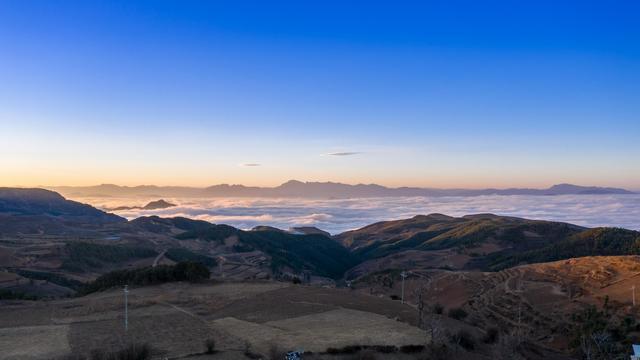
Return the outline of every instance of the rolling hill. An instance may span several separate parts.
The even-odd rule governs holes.
[[[288,231],[262,225],[248,231],[221,224],[183,218],[142,217],[129,221],[47,191],[2,189],[0,195],[0,295],[12,303],[44,297],[66,297],[82,291],[86,283],[105,274],[163,271],[182,261],[196,261],[206,266],[220,289],[237,286],[241,294],[255,282],[275,290],[259,296],[224,294],[228,297],[202,297],[212,286],[179,284],[135,289],[138,294],[153,293],[139,310],[140,319],[154,319],[153,314],[172,314],[177,306],[189,306],[225,331],[244,339],[266,331],[286,344],[312,321],[326,330],[326,344],[333,344],[342,327],[355,324],[368,315],[344,310],[371,311],[383,315],[390,314],[430,332],[429,326],[445,326],[447,344],[460,349],[456,331],[466,331],[474,345],[464,350],[464,358],[490,358],[495,351],[502,351],[504,344],[488,336],[492,331],[512,342],[515,334],[526,334],[515,351],[526,358],[568,358],[581,350],[572,345],[582,314],[609,317],[613,326],[604,330],[620,339],[615,349],[623,354],[629,342],[640,338],[640,326],[630,320],[639,313],[629,296],[640,275],[640,232],[614,228],[586,228],[570,224],[485,214],[453,217],[441,214],[420,215],[407,219],[381,222],[331,237],[317,228],[305,227]],[[113,318],[106,321],[72,321],[74,327],[90,326],[93,332],[111,331]],[[381,324],[390,329],[397,328],[397,321],[374,316],[363,327]],[[404,292],[410,307],[394,300],[402,294],[401,271],[408,272]],[[76,298],[79,303],[114,293],[107,292]],[[166,305],[165,299],[176,291],[175,304]],[[186,304],[183,291],[197,290]],[[67,312],[67,300],[58,300],[61,312]],[[311,286],[292,286],[296,277]],[[289,317],[299,326],[286,331]],[[7,322],[3,331],[19,336]],[[402,326],[405,330],[421,338],[424,334]],[[80,351],[91,350],[82,344],[72,344]],[[39,307],[27,305],[24,316]],[[338,289],[340,283],[348,283],[350,289]],[[75,339],[88,340],[77,331]],[[255,345],[267,349],[268,341]],[[161,293],[164,300],[154,300]],[[51,312],[41,313],[49,319]],[[114,308],[122,303],[114,300]]]
[[[277,229],[269,228],[260,228],[250,231],[244,231],[225,225],[213,225],[207,228],[189,231],[178,235],[178,240],[199,239],[211,242],[224,243],[227,239],[232,238],[237,242],[234,246],[237,250],[248,251],[259,250],[271,256],[271,266],[274,271],[284,267],[297,272],[308,270],[319,275],[334,278],[341,278],[344,272],[358,263],[358,257],[351,253],[347,249],[323,234],[294,234]]]
[[[457,218],[439,214],[415,216],[409,219],[381,222],[337,235],[334,239],[350,249],[355,254],[366,260],[350,276],[359,276],[373,269],[377,271],[387,268],[402,268],[413,263],[420,263],[423,267],[459,269],[498,270],[522,264],[546,262],[584,256],[615,255],[640,255],[640,232],[625,229],[605,228],[590,229],[566,223],[524,219],[486,214],[470,215]]]
[[[0,190],[0,233],[4,242],[0,247],[0,257],[7,259],[6,264],[15,269],[46,272],[85,280],[124,266],[140,266],[191,259],[201,259],[222,275],[242,278],[282,276],[300,278],[305,271],[316,277],[356,279],[378,271],[410,268],[495,271],[523,264],[546,262],[584,256],[615,255],[634,255],[640,253],[640,237],[638,232],[622,229],[601,228],[589,229],[571,224],[483,214],[454,217],[441,214],[420,215],[407,219],[381,222],[331,237],[317,228],[299,228],[291,232],[265,226],[246,231],[229,226],[184,218],[141,217],[130,221],[83,204],[68,200],[54,192],[37,189],[5,189]]]
[[[531,220],[486,214],[469,215],[457,218],[439,214],[419,215],[409,219],[379,222],[356,230],[346,232],[333,237],[338,241],[356,253],[368,258],[381,257],[405,250],[437,250],[454,248],[459,249],[471,249],[490,244],[502,248],[510,248],[521,250],[538,248],[557,241],[571,235],[585,230],[585,228],[565,223]]]
[[[63,221],[82,223],[103,224],[122,222],[127,220],[116,215],[104,212],[91,206],[66,199],[56,192],[42,189],[0,188],[0,214],[16,216],[46,216]]]

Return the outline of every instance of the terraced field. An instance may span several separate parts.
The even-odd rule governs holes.
[[[204,352],[204,340],[215,339],[218,351],[216,358],[243,358],[247,349],[254,353],[265,354],[274,344],[287,349],[302,349],[320,352],[328,348],[357,344],[385,345],[424,344],[427,340],[426,334],[415,326],[417,319],[415,309],[397,302],[365,295],[346,289],[299,286],[276,282],[227,282],[194,285],[177,283],[151,287],[132,289],[129,298],[129,328],[125,332],[123,314],[123,294],[119,290],[97,293],[85,297],[45,302],[4,302],[0,308],[0,348],[7,349],[2,359],[50,359],[70,353],[87,354],[94,349],[119,348],[129,343],[150,343],[157,358],[183,358]]]
[[[446,310],[454,308],[462,308],[469,314],[465,321],[485,329],[493,327],[510,331],[517,331],[542,344],[560,349],[566,348],[567,342],[565,327],[571,314],[591,304],[601,307],[607,298],[610,305],[627,313],[637,313],[638,309],[632,306],[632,286],[640,287],[640,256],[618,256],[614,257],[587,257],[540,264],[524,265],[496,272],[472,272],[437,270],[410,270],[405,286],[406,300],[413,305],[417,302],[417,293],[421,292],[427,305],[442,304]],[[370,276],[355,284],[358,291],[384,297],[401,295],[401,283],[398,274],[382,273],[377,276]]]

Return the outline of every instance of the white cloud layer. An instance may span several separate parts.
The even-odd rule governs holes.
[[[333,234],[367,225],[379,221],[406,218],[420,214],[441,213],[453,216],[481,213],[490,213],[534,219],[561,221],[589,227],[602,226],[617,226],[640,231],[640,195],[576,195],[554,196],[503,196],[493,195],[472,197],[414,197],[328,200],[288,199],[209,198],[205,199],[181,198],[165,199],[179,206],[160,210],[129,210],[116,213],[130,219],[142,216],[156,215],[164,217],[180,216],[226,224],[245,229],[260,225],[267,225],[285,229],[294,226],[316,226]],[[74,199],[100,207],[143,205],[149,201],[158,199],[124,198],[80,198]]]

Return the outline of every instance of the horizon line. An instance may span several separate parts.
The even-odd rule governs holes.
[[[607,185],[583,185],[567,182],[557,182],[542,187],[522,186],[514,186],[502,187],[498,186],[462,187],[409,186],[405,185],[399,186],[392,186],[382,185],[374,182],[368,183],[350,183],[335,181],[304,181],[295,179],[291,179],[277,185],[269,186],[247,185],[239,183],[220,183],[204,186],[182,185],[164,185],[150,184],[128,185],[122,185],[111,183],[105,183],[90,185],[48,185],[24,186],[18,185],[5,187],[26,188],[41,188],[45,189],[54,188],[87,188],[105,186],[113,186],[123,188],[131,188],[154,187],[161,188],[174,187],[179,188],[202,189],[219,186],[240,186],[250,188],[260,188],[264,189],[275,188],[292,182],[296,182],[304,184],[329,184],[353,186],[380,186],[389,189],[400,189],[404,188],[421,189],[448,190],[488,190],[492,189],[499,190],[522,189],[543,190],[562,185],[567,185],[585,187],[610,188],[621,189],[629,191],[640,191],[640,187],[623,187]]]

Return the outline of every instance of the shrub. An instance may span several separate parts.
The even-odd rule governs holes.
[[[57,274],[46,272],[35,271],[25,270],[17,270],[16,272],[17,274],[30,279],[40,280],[44,280],[48,282],[72,289],[76,290],[81,288],[85,284],[81,282],[76,280],[66,278],[66,277]]]
[[[438,303],[435,303],[433,307],[433,313],[438,314],[442,314],[444,312],[444,308],[442,304]]]
[[[142,344],[132,344],[118,351],[112,352],[104,351],[106,350],[96,349],[92,350],[89,358],[78,355],[72,355],[58,359],[61,360],[147,360],[151,358],[152,350],[148,344],[144,343]]]
[[[456,333],[450,336],[450,340],[451,342],[460,346],[467,350],[473,350],[475,347],[475,340],[471,334],[465,330],[460,330]]]
[[[491,344],[496,343],[499,337],[499,331],[496,327],[492,327],[488,329],[484,337],[483,338],[483,342],[489,344]]]
[[[233,250],[236,252],[250,252],[254,250],[254,248],[250,246],[242,244],[235,244],[237,245],[233,245]]]
[[[445,344],[436,344],[432,343],[426,348],[428,356],[427,355],[426,359],[433,360],[449,360],[453,358],[452,350]]]
[[[92,282],[87,284],[80,292],[86,294],[111,288],[127,285],[150,285],[176,281],[184,281],[195,282],[208,279],[210,275],[209,270],[203,265],[199,263],[189,262],[181,262],[172,266],[166,265],[162,265],[154,267],[148,267],[115,271],[102,275]]]
[[[422,352],[425,348],[425,346],[423,345],[404,345],[399,348],[400,352],[405,353],[415,353]]]
[[[244,350],[243,352],[245,356],[251,359],[262,359],[262,356],[253,352],[251,344],[247,341],[245,341],[244,344]]]
[[[38,296],[17,291],[8,290],[4,289],[0,289],[0,300],[38,300],[39,298]]]
[[[349,345],[342,348],[329,348],[325,351],[329,354],[353,354],[358,352],[363,349],[363,347],[359,345]]]
[[[157,252],[151,248],[139,247],[139,246],[103,244],[86,242],[71,242],[66,244],[65,249],[67,254],[62,264],[62,268],[72,271],[86,267],[93,268],[102,268],[105,263],[118,263],[133,259],[146,258],[156,256]]]
[[[205,342],[206,353],[208,354],[212,354],[215,353],[215,341],[212,339],[207,339]]]
[[[396,346],[390,345],[373,345],[375,346],[371,346],[371,349],[381,353],[393,353],[398,351],[398,349]]]
[[[360,360],[376,360],[377,358],[375,354],[372,350],[365,350],[354,356],[355,359]]]
[[[271,360],[281,360],[285,358],[285,352],[279,347],[275,344],[271,344],[269,348],[268,357]]]
[[[468,316],[468,314],[464,309],[460,308],[453,308],[448,311],[448,316],[454,319],[458,320],[462,320]]]
[[[145,360],[150,359],[151,355],[151,347],[147,344],[133,344],[120,351],[113,354],[108,360]]]
[[[203,280],[209,279],[210,275],[210,271],[202,263],[190,261],[184,261],[176,264],[173,270],[174,275],[177,281],[186,281],[195,282]]]
[[[175,262],[189,261],[201,263],[208,267],[212,267],[217,266],[217,262],[214,258],[200,254],[195,253],[187,249],[183,248],[171,248],[166,251],[165,256],[169,259]]]

